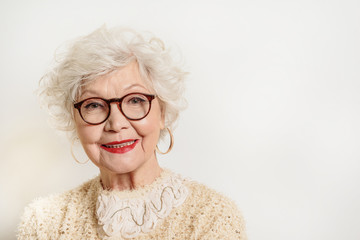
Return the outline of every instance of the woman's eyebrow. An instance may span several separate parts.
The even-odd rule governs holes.
[[[89,94],[92,95],[90,94],[97,95],[98,95],[98,92],[94,90],[93,90],[89,89],[91,90],[86,90],[81,93],[81,96],[83,96],[87,94]]]
[[[137,84],[132,84],[124,88],[125,91],[135,87],[140,87],[146,90],[148,89],[143,86],[144,85],[139,84],[135,83]]]

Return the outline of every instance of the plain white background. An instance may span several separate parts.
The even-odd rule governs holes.
[[[171,153],[160,158],[160,164],[218,190],[236,201],[246,220],[249,238],[254,240],[267,239],[335,239],[360,240],[359,218],[360,212],[360,108],[360,69],[360,2],[356,0],[244,1],[148,1],[144,0],[122,1],[71,1],[9,0],[0,2],[0,72],[1,130],[0,145],[1,154],[0,179],[0,239],[14,239],[16,226],[23,209],[32,199],[72,188],[96,175],[98,170],[90,163],[83,165],[76,164],[69,153],[70,146],[66,138],[49,127],[47,113],[39,108],[38,101],[34,93],[39,79],[48,67],[57,47],[69,39],[89,33],[105,23],[110,27],[120,25],[153,32],[175,50],[180,48],[188,75],[186,96],[190,107],[182,113],[175,135],[175,147]]]

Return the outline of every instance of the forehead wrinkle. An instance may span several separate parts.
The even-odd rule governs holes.
[[[136,92],[143,92],[142,90],[146,91],[146,93],[152,93],[154,92],[149,83],[147,79],[146,81],[140,72],[137,65],[133,66],[127,66],[129,71],[122,72],[121,76],[117,75],[121,69],[121,68],[113,71],[96,79],[84,87],[84,89],[81,94],[81,98],[84,98],[84,96],[89,94],[97,97],[108,98],[117,98],[128,93],[131,93],[132,88]]]

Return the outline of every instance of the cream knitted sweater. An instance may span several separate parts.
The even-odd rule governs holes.
[[[246,239],[245,226],[243,219],[235,204],[226,197],[207,187],[194,181],[185,179],[169,170],[164,170],[161,174],[152,184],[130,191],[107,191],[102,188],[99,176],[74,189],[62,194],[36,200],[26,208],[18,230],[18,240],[29,239],[61,239],[65,240],[74,239],[134,239],[138,240],[161,239],[192,239],[196,240],[205,239]]]

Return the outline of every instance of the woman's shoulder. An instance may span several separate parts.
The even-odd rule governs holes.
[[[62,193],[54,194],[49,195],[45,197],[41,197],[34,200],[29,204],[24,209],[18,229],[18,239],[27,239],[30,237],[40,236],[39,235],[42,231],[47,232],[52,232],[48,230],[53,228],[53,232],[57,232],[60,227],[63,218],[70,208],[76,207],[73,203],[81,200],[87,196],[97,178],[88,181],[75,188],[66,191]]]
[[[231,207],[237,208],[236,203],[229,197],[223,193],[195,180],[194,180],[187,178],[185,182],[186,186],[188,187],[191,192],[191,194],[192,198],[196,199],[197,203],[200,204],[209,205],[211,202],[211,206],[215,206],[219,204],[222,206]]]
[[[81,197],[83,195],[87,195],[85,194],[92,190],[91,189],[98,177],[94,177],[96,178],[91,179],[72,189],[65,191],[61,193],[53,194],[51,194],[45,197],[40,197],[35,199],[27,206],[26,206],[25,210],[29,211],[30,210],[34,211],[41,210],[43,213],[52,212],[51,210],[54,208],[58,210],[61,210],[61,206],[66,206],[69,200],[73,198]]]
[[[190,215],[193,220],[194,225],[197,226],[199,235],[196,237],[207,239],[247,239],[245,231],[245,223],[242,214],[237,205],[231,198],[220,192],[206,185],[190,179],[186,179],[185,183],[189,190],[189,195],[187,200],[183,206],[187,216]]]

